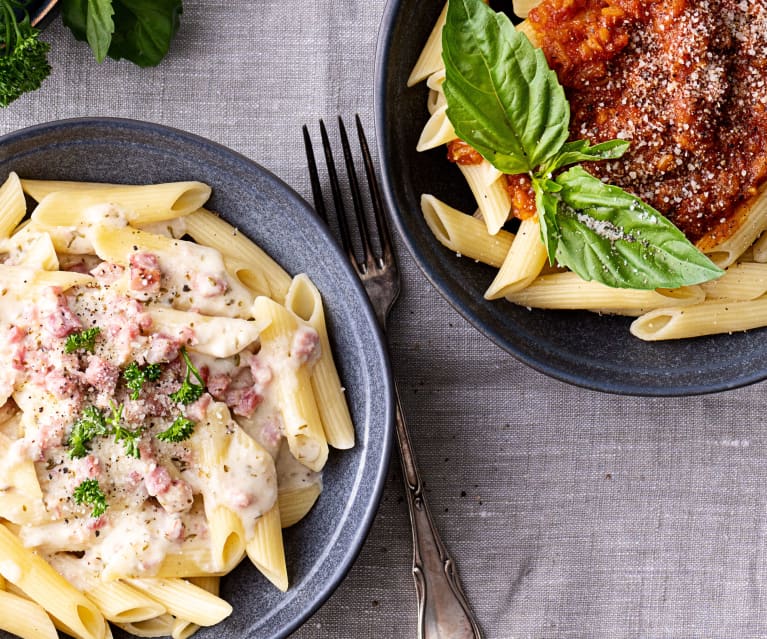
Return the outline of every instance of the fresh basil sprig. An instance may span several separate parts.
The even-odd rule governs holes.
[[[535,48],[504,14],[495,12],[480,0],[450,0],[443,35],[443,59],[446,71],[444,86],[448,117],[458,137],[467,142],[504,174],[529,174],[535,194],[542,239],[550,258],[588,280],[595,280],[613,287],[641,289],[671,288],[705,282],[724,273],[690,243],[676,227],[653,208],[618,187],[607,185],[578,167],[557,173],[565,167],[583,162],[620,158],[630,145],[625,140],[614,140],[591,146],[584,140],[568,142],[570,112],[565,93],[541,50]]]
[[[98,61],[102,62],[107,55],[115,59],[125,58],[142,67],[157,65],[164,58],[179,27],[182,10],[182,0],[62,0],[62,19],[78,40],[87,41]]]

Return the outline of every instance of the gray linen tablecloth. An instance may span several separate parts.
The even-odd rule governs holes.
[[[493,345],[447,305],[400,246],[404,290],[392,318],[390,336],[394,368],[437,523],[455,557],[470,601],[488,638],[567,637],[767,637],[765,582],[765,470],[764,384],[707,397],[656,400],[605,395],[565,385],[534,372]],[[306,197],[310,195],[299,125],[359,111],[372,137],[374,51],[384,0],[235,1],[220,3],[186,0],[181,30],[168,58],[157,68],[144,70],[110,60],[101,65],[56,21],[44,34],[52,46],[53,74],[41,90],[0,111],[0,133],[55,119],[89,115],[123,116],[179,127],[231,147],[271,169]],[[378,517],[358,561],[336,593],[294,636],[303,639],[405,638],[415,636],[415,609],[410,566],[410,535],[397,464],[393,461]]]

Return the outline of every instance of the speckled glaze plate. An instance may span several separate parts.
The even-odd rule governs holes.
[[[280,593],[246,562],[222,581],[222,596],[235,607],[232,616],[217,626],[199,630],[199,639],[285,638],[322,604],[346,575],[359,551],[373,519],[381,494],[390,452],[393,414],[392,388],[388,360],[379,329],[360,284],[331,236],[303,199],[272,174],[250,160],[219,145],[187,133],[154,124],[119,119],[80,119],[47,123],[0,137],[0,177],[13,170],[22,177],[136,183],[152,183],[180,180],[200,180],[213,186],[213,196],[207,205],[252,238],[291,273],[307,273],[322,291],[335,355],[357,430],[357,447],[347,451],[332,451],[323,476],[324,490],[313,510],[302,522],[284,532],[290,590]],[[115,636],[129,636],[116,629]]]
[[[417,154],[416,143],[427,118],[425,82],[408,89],[405,82],[445,2],[441,1],[389,0],[382,19],[376,60],[375,105],[378,149],[383,168],[383,191],[405,243],[432,284],[468,320],[494,342],[531,367],[566,382],[606,392],[654,396],[691,395],[731,389],[767,378],[767,329],[669,342],[645,343],[629,334],[630,318],[603,316],[587,312],[531,310],[504,302],[483,300],[483,293],[494,277],[495,269],[460,258],[437,242],[420,214],[420,194],[430,193],[460,210],[472,211],[477,207],[459,171],[446,160],[444,148]]]

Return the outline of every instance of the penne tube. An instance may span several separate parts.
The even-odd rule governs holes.
[[[7,632],[22,639],[58,639],[58,634],[52,621],[41,606],[20,596],[0,590],[0,630]]]
[[[757,239],[767,228],[767,186],[763,186],[758,194],[751,200],[740,206],[734,217],[699,240],[696,245],[701,250],[720,268],[726,268],[735,262]],[[720,227],[730,234],[721,242]],[[738,224],[737,228],[731,233],[729,227],[734,224]]]
[[[154,328],[158,329],[163,333],[185,342],[185,336],[190,334],[194,336],[188,346],[190,350],[203,354],[219,358],[229,357],[238,353],[251,344],[257,341],[261,332],[267,326],[263,319],[258,321],[224,317],[206,316],[199,313],[178,310],[165,307],[154,307],[149,309]]]
[[[743,331],[767,325],[767,296],[748,301],[724,301],[714,300],[687,307],[675,307],[655,310],[642,315],[632,322],[630,329],[632,334],[644,340],[651,341],[686,338],[707,335]]]
[[[280,509],[276,503],[273,508],[262,516],[256,523],[255,536],[247,545],[247,554],[251,561],[265,577],[281,591],[285,592],[288,587],[288,580],[280,518]]]
[[[105,634],[104,619],[97,607],[59,575],[43,558],[25,548],[19,539],[4,526],[0,524],[0,573],[9,582],[14,584],[34,601],[41,606],[56,620],[64,624],[70,633],[78,639],[104,639]],[[57,593],[54,598],[50,593]]]
[[[278,500],[280,515],[280,520],[282,528],[287,528],[297,523],[306,516],[318,499],[322,491],[321,485],[317,483],[313,483],[305,486],[278,491]]]
[[[15,172],[10,172],[8,177],[4,183],[0,187],[0,240],[9,238],[26,214],[26,202],[19,177]]]
[[[540,229],[537,216],[522,221],[509,251],[497,275],[485,293],[485,299],[497,299],[519,292],[531,284],[540,273],[547,260],[547,253],[540,237]]]
[[[200,626],[210,626],[220,622],[231,614],[232,608],[226,601],[182,579],[147,579],[126,579],[127,583],[163,605],[170,614],[176,617],[188,620]]]
[[[175,620],[171,614],[166,613],[153,619],[138,622],[126,623],[116,623],[117,626],[129,633],[136,636],[145,638],[170,636]]]
[[[500,176],[494,180],[488,183],[488,174],[492,175],[494,171],[491,164],[483,159],[482,163],[467,165],[461,164],[457,165],[467,182],[477,202],[482,218],[486,224],[488,233],[493,236],[498,233],[509,217],[511,206],[511,202],[504,177]]]
[[[199,209],[210,198],[211,188],[204,183],[193,181],[157,184],[153,185],[126,185],[78,182],[35,180],[22,180],[21,185],[25,192],[39,203],[53,195],[44,209],[44,223],[53,226],[69,226],[73,217],[91,206],[104,203],[117,204],[128,211],[128,219],[131,223],[144,224],[169,220],[187,215]]]
[[[435,110],[425,125],[422,131],[416,146],[417,152],[422,152],[433,149],[457,139],[455,131],[446,114],[447,106],[446,103]]]
[[[442,245],[462,256],[470,258],[497,268],[501,267],[512,245],[514,234],[501,229],[495,236],[489,234],[483,221],[449,206],[432,195],[424,194],[421,198],[421,208],[425,221],[436,238]]]
[[[522,306],[535,308],[556,309],[591,310],[609,313],[639,315],[653,309],[683,304],[690,305],[703,302],[704,294],[700,287],[695,286],[673,289],[643,290],[612,288],[595,281],[584,281],[574,272],[565,272],[540,276],[524,289],[506,296],[507,300]]]
[[[172,639],[186,639],[195,633],[199,628],[199,626],[187,620],[179,619],[174,619],[171,632]],[[219,595],[220,579],[219,577],[206,576],[206,577],[189,578],[189,582],[217,596]]]
[[[348,449],[354,446],[355,439],[354,428],[346,400],[344,388],[342,386],[333,357],[328,335],[323,305],[319,291],[305,274],[300,274],[294,278],[285,300],[286,307],[315,330],[319,336],[320,358],[315,362],[311,375],[311,382],[327,443],[337,449]]]
[[[411,87],[425,79],[443,66],[442,57],[442,29],[446,21],[447,9],[447,3],[441,12],[415,64],[407,81],[407,86]]]
[[[707,298],[712,299],[747,300],[753,300],[767,293],[767,264],[754,262],[744,262],[734,264],[727,269],[724,275],[717,279],[700,285]]]
[[[290,370],[286,366],[275,376],[277,385],[279,402],[285,433],[291,452],[296,459],[312,470],[319,471],[325,464],[328,454],[328,446],[310,379],[310,372],[306,367],[290,357],[291,344],[298,326],[296,318],[282,306],[265,297],[258,297],[253,304],[253,316],[257,318],[265,317],[270,319],[270,324],[261,335],[262,351],[271,355],[287,359],[291,363]]]
[[[268,283],[269,289],[268,296],[279,302],[283,301],[291,282],[291,276],[258,246],[232,226],[216,215],[204,209],[200,209],[186,218],[187,229],[190,236],[200,243],[219,250],[227,261],[231,260],[244,270],[246,266]],[[243,280],[246,285],[250,284]]]
[[[540,4],[542,0],[513,0],[512,5],[514,14],[521,18],[526,18],[530,10],[531,10]]]

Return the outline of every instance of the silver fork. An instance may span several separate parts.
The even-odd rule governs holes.
[[[479,639],[482,633],[467,602],[453,561],[435,526],[424,495],[422,483],[395,386],[396,414],[396,433],[412,531],[413,545],[413,572],[417,594],[419,639]],[[339,130],[355,215],[364,258],[362,262],[358,262],[352,242],[342,193],[326,128],[321,119],[320,124],[321,139],[343,248],[363,284],[381,325],[385,331],[389,312],[399,293],[400,281],[384,207],[372,160],[360,119],[357,114],[355,121],[373,207],[381,252],[381,258],[375,258],[348,137],[342,119],[338,119]],[[308,127],[304,124],[303,131],[315,207],[318,214],[327,224],[328,218]]]

